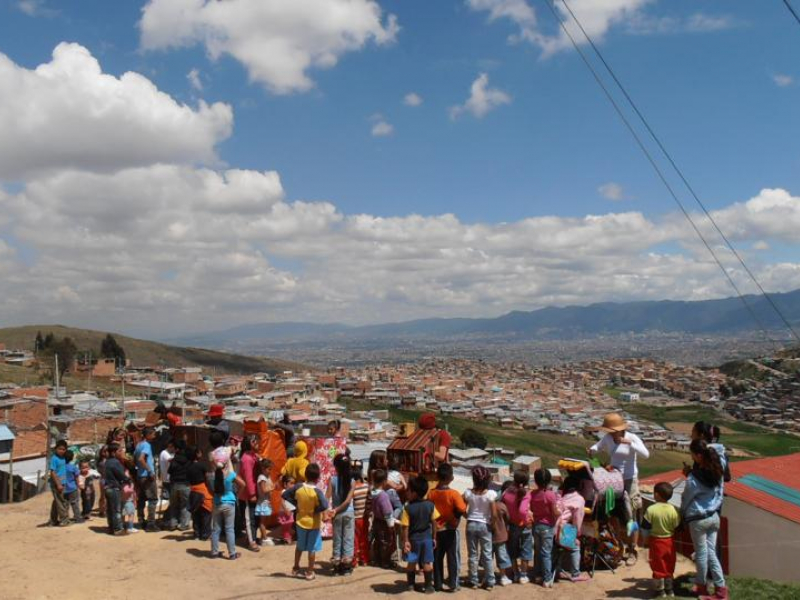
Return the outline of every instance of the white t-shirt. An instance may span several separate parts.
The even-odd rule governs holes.
[[[488,490],[481,494],[474,493],[470,488],[464,492],[464,499],[467,504],[467,521],[472,521],[490,524],[492,516],[492,505],[497,499],[496,491]]]
[[[166,448],[159,454],[159,463],[160,475],[162,483],[169,483],[170,480],[168,471],[171,462],[174,457]]]
[[[640,438],[631,432],[625,432],[624,438],[630,441],[630,444],[615,444],[612,434],[608,433],[598,442],[591,447],[592,452],[604,452],[609,455],[611,464],[615,468],[621,471],[625,480],[633,479],[638,476],[637,455],[641,455],[645,459],[649,458],[649,452]]]

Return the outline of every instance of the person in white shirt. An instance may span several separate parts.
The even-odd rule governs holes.
[[[171,492],[170,486],[169,467],[175,455],[176,448],[173,440],[170,440],[165,448],[159,455],[159,476],[161,484],[161,500],[169,500]],[[169,506],[165,520],[168,521],[171,515],[171,508]]]
[[[466,531],[468,551],[468,587],[476,589],[479,585],[479,564],[483,567],[484,571],[483,587],[488,590],[494,589],[495,579],[492,557],[492,507],[497,497],[497,493],[489,489],[491,474],[485,467],[477,466],[472,469],[473,488],[465,490],[463,498],[467,506],[467,524]]]
[[[597,443],[591,446],[588,450],[590,456],[602,452],[609,456],[611,466],[622,472],[623,476],[625,489],[628,493],[633,511],[633,518],[638,525],[641,521],[642,501],[638,486],[638,472],[637,457],[641,456],[644,460],[650,457],[650,453],[640,438],[627,430],[628,424],[620,414],[616,413],[605,414],[603,424],[600,430],[606,433]],[[637,548],[638,536],[638,526],[628,537],[628,557],[625,563],[630,566],[634,565],[638,558]]]

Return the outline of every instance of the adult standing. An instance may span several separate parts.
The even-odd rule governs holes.
[[[622,472],[624,481],[624,487],[629,496],[632,510],[632,517],[637,524],[641,522],[642,512],[642,500],[638,484],[638,472],[637,457],[649,458],[650,453],[640,438],[636,435],[628,431],[628,424],[619,413],[610,413],[604,416],[603,425],[598,429],[606,433],[602,438],[588,449],[590,456],[602,452],[609,456],[611,466]],[[626,561],[627,566],[633,566],[638,558],[637,546],[639,534],[637,529],[628,536],[628,555]]]
[[[438,447],[434,454],[435,459],[437,463],[448,462],[449,449],[452,443],[452,436],[445,430],[439,428],[434,413],[423,413],[418,420],[418,427],[423,430],[434,430],[438,431],[439,435]]]
[[[50,486],[53,496],[50,515],[50,525],[55,526],[65,526],[69,524],[69,504],[65,496],[64,490],[67,478],[67,466],[65,455],[67,451],[68,445],[65,440],[60,440],[56,443],[54,451],[50,459],[49,466]]]
[[[238,468],[238,475],[245,484],[238,489],[238,505],[236,515],[238,521],[236,525],[237,531],[245,533],[249,549],[254,552],[258,552],[260,548],[257,543],[258,519],[256,515],[257,497],[257,467],[259,459],[250,437],[245,437],[242,441],[240,458]]]
[[[167,443],[164,449],[160,452],[158,461],[159,465],[159,476],[161,487],[161,499],[170,502],[169,507],[167,512],[166,521],[170,522],[173,510],[171,499],[171,493],[170,472],[169,474],[170,465],[175,456],[176,449],[174,440],[170,438]]]
[[[224,418],[224,413],[225,407],[221,404],[214,404],[209,407],[207,415],[207,425],[223,434],[224,440],[226,444],[230,435],[230,425]]]
[[[193,457],[187,453],[187,445],[184,439],[178,439],[174,444],[175,453],[169,467],[170,486],[169,507],[169,519],[168,526],[171,531],[177,528],[181,531],[187,531],[190,527],[189,497],[190,493],[190,486],[188,473]]]
[[[696,439],[690,443],[690,453],[697,466],[691,469],[688,475],[681,502],[681,514],[683,521],[689,528],[695,550],[696,575],[694,592],[703,600],[728,599],[728,592],[721,564],[716,553],[717,538],[720,527],[720,512],[723,499],[723,468],[718,453],[702,439]],[[707,594],[708,571],[715,588],[713,597]]]
[[[158,497],[158,487],[155,472],[153,452],[151,443],[155,438],[155,430],[151,427],[144,427],[143,438],[134,449],[134,460],[136,468],[137,492],[137,512],[140,524],[144,524],[144,531],[149,532],[159,532],[155,522]],[[145,522],[145,503],[147,507],[147,517]]]

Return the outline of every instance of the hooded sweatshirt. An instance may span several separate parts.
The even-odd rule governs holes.
[[[296,482],[305,482],[305,470],[309,463],[307,459],[308,449],[305,441],[297,441],[294,447],[294,457],[287,460],[281,472],[284,475],[288,475],[296,480]]]

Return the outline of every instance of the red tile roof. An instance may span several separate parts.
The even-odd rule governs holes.
[[[783,485],[794,490],[800,491],[800,453],[783,456],[734,462],[730,464],[732,481],[724,485],[726,495],[766,511],[800,524],[800,507],[790,502],[780,499],[766,492],[757,490],[744,483],[739,483],[738,479],[746,475],[756,475]],[[653,485],[660,481],[673,482],[682,479],[682,473],[678,471],[671,471],[643,479],[641,483],[645,485]]]

